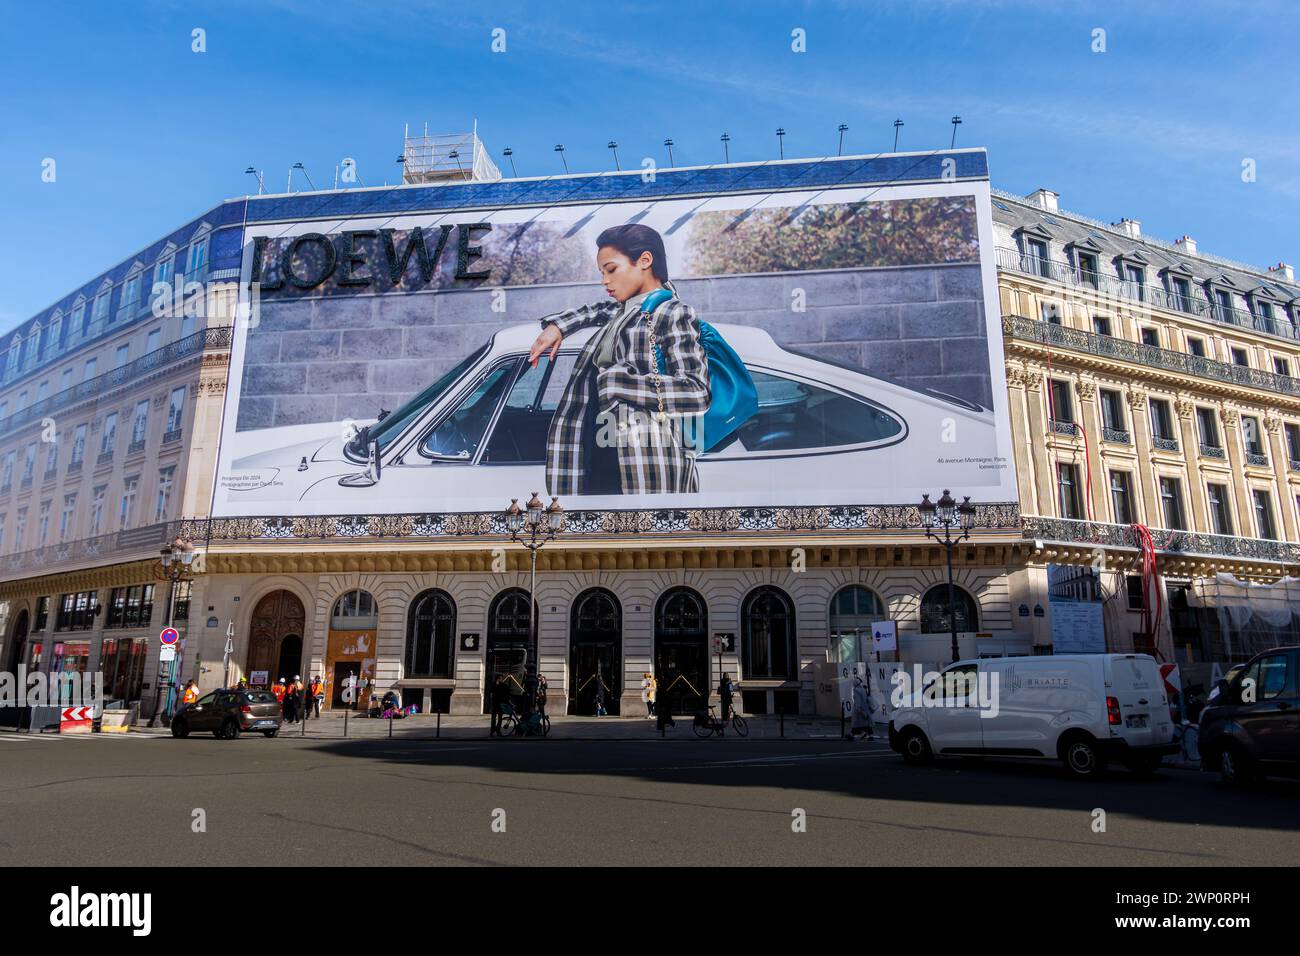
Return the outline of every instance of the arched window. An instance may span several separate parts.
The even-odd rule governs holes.
[[[707,635],[707,604],[699,593],[687,587],[678,587],[669,590],[660,597],[656,609],[656,639],[704,639]]]
[[[832,598],[830,607],[829,630],[830,646],[833,660],[838,662],[867,660],[866,654],[870,652],[870,643],[863,638],[869,638],[872,624],[887,618],[884,604],[873,591],[859,585],[849,585],[839,590]]]
[[[335,630],[360,630],[377,628],[378,620],[377,605],[372,595],[365,590],[357,589],[346,592],[340,596],[333,606],[330,627]]]
[[[485,660],[484,712],[490,712],[490,690],[498,676],[505,676],[512,694],[522,694],[527,665],[536,665],[536,604],[534,603],[533,626],[529,626],[529,594],[521,588],[510,588],[500,593],[493,599],[488,612],[486,653]]]
[[[654,673],[658,688],[658,706],[667,707],[672,714],[692,714],[707,707],[711,673],[707,638],[708,608],[703,596],[688,587],[675,587],[662,594],[656,605]]]
[[[607,713],[617,715],[622,686],[621,675],[622,627],[620,603],[614,594],[602,588],[593,588],[578,595],[574,602],[571,619],[569,714],[598,714],[597,700],[601,701]]]
[[[422,678],[449,678],[453,676],[453,643],[456,624],[456,611],[454,603],[446,592],[436,589],[431,589],[420,593],[412,603],[408,621],[404,676]]]
[[[952,626],[949,610],[948,587],[945,583],[933,587],[923,596],[920,610],[921,632],[930,634],[951,633]],[[961,632],[973,632],[978,630],[978,616],[976,603],[969,593],[954,584],[953,591],[953,602],[956,614],[956,631]]]
[[[798,665],[795,634],[795,615],[791,599],[777,587],[763,586],[750,593],[743,603],[741,616],[742,634],[742,665],[744,678],[752,680],[793,680],[797,678]]]

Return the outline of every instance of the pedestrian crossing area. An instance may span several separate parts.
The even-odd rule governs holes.
[[[0,731],[0,744],[11,743],[23,744],[28,743],[84,741],[134,741],[167,739],[167,735],[133,733],[120,734],[116,733],[72,734],[61,734],[53,732],[39,733]]]

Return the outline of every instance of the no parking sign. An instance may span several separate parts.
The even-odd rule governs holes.
[[[175,628],[167,627],[162,630],[160,634],[160,641],[166,647],[170,647],[176,644],[179,639],[179,633]]]

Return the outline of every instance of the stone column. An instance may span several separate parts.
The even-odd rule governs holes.
[[[1147,392],[1138,388],[1130,388],[1126,395],[1130,409],[1131,425],[1138,466],[1136,470],[1134,494],[1134,517],[1137,522],[1150,526],[1153,522],[1152,516],[1158,516],[1163,524],[1163,517],[1155,474],[1150,431],[1150,420]]]
[[[1275,521],[1279,538],[1283,540],[1295,541],[1300,540],[1300,531],[1297,527],[1297,516],[1290,486],[1287,479],[1289,454],[1282,428],[1282,421],[1275,410],[1270,409],[1264,419],[1271,462],[1273,466],[1276,508]]]
[[[1232,483],[1232,492],[1235,505],[1234,530],[1238,536],[1253,537],[1253,509],[1249,493],[1249,483],[1245,477],[1244,450],[1238,430],[1240,415],[1238,409],[1225,406],[1220,409],[1223,439],[1230,466],[1230,472],[1234,479]]]
[[[1087,468],[1090,472],[1090,482],[1084,493],[1090,495],[1092,516],[1093,521],[1104,521],[1108,515],[1108,486],[1101,454],[1100,416],[1097,401],[1097,386],[1095,380],[1088,378],[1081,378],[1078,383],[1080,410],[1078,422],[1086,437]],[[1085,514],[1089,511],[1085,503]]]
[[[1213,530],[1208,516],[1204,490],[1198,483],[1203,484],[1203,477],[1197,464],[1199,457],[1199,438],[1194,422],[1194,405],[1185,394],[1180,394],[1177,398],[1175,405],[1178,417],[1185,468],[1184,472],[1191,515],[1191,528],[1197,531],[1209,532]]]

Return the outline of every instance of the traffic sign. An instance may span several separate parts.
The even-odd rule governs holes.
[[[92,726],[94,707],[84,706],[64,708],[61,711],[59,729],[60,734],[87,734],[92,732]]]
[[[160,640],[163,645],[168,646],[176,644],[179,639],[179,633],[175,628],[169,627],[162,630],[160,636]]]

